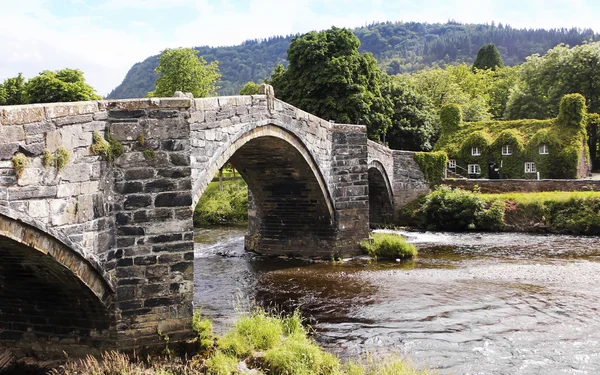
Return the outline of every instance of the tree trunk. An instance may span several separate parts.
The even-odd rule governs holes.
[[[222,177],[223,172],[223,168],[220,168],[219,171],[219,187],[220,191],[223,191],[223,175]]]

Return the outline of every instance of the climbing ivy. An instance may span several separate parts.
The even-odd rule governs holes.
[[[445,169],[448,162],[448,158],[446,152],[418,152],[414,154],[414,158],[423,173],[428,184],[432,187],[441,183],[445,176]]]

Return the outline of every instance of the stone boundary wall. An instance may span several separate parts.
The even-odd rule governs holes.
[[[482,193],[497,193],[520,192],[541,192],[564,191],[600,191],[600,180],[487,180],[451,180],[447,179],[442,183],[454,188],[459,188],[467,190],[472,190],[476,184]]]
[[[394,206],[396,210],[401,208],[421,195],[427,194],[430,190],[423,173],[414,158],[415,152],[409,151],[403,151],[393,150],[394,166],[393,184],[394,194]]]

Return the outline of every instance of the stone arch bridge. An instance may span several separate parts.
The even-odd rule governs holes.
[[[368,236],[369,223],[392,221],[399,205],[428,188],[410,153],[391,150],[367,140],[364,126],[332,124],[278,100],[269,95],[204,98],[159,98],[0,107],[0,344],[24,353],[35,350],[36,355],[47,355],[114,348],[123,349],[162,345],[158,332],[169,335],[171,343],[187,337],[192,315],[193,281],[193,207],[219,168],[229,161],[242,173],[252,194],[246,248],[262,253],[326,257],[356,254],[358,241]],[[103,135],[107,132],[124,146],[124,154],[109,162],[91,151],[94,132]],[[44,166],[43,150],[53,153],[60,148],[68,150],[71,158],[62,170]],[[19,151],[28,157],[28,164],[17,179],[11,158]]]

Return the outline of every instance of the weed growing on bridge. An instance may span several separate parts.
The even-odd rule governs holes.
[[[70,153],[66,148],[61,147],[56,150],[56,151],[54,156],[56,165],[58,171],[61,171],[66,165],[70,159],[71,154]]]
[[[120,142],[119,142],[113,138],[107,129],[103,138],[98,131],[94,131],[93,136],[93,143],[91,149],[94,154],[103,156],[106,160],[110,162],[124,153],[124,149]]]
[[[48,149],[44,149],[43,152],[42,158],[42,162],[45,168],[49,168],[49,167],[54,165],[55,161],[55,157],[54,156]]]
[[[144,158],[148,161],[152,161],[156,160],[156,154],[154,150],[149,149],[145,149],[143,152]]]
[[[140,146],[144,146],[145,142],[145,138],[143,134],[138,134],[137,139],[137,141]]]
[[[22,175],[25,169],[29,164],[29,159],[22,153],[16,153],[12,158],[12,163],[16,173],[17,177],[17,178],[21,178]]]
[[[411,258],[417,255],[417,250],[414,245],[406,243],[405,238],[397,234],[389,233],[372,233],[370,238],[361,242],[360,247],[364,252],[373,258],[396,259],[404,259]]]

